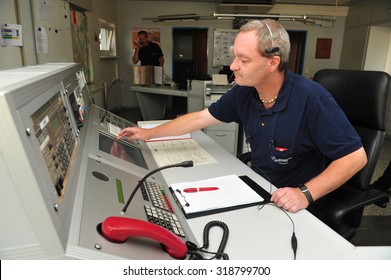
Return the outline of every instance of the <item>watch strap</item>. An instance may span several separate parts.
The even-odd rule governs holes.
[[[314,202],[314,201],[312,196],[307,186],[303,184],[302,183],[299,187],[301,191],[305,196],[307,199],[310,205],[311,204]]]

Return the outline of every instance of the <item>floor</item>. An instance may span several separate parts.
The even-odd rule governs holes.
[[[349,241],[356,246],[391,246],[391,216],[363,216],[363,218],[360,226],[352,240]]]
[[[387,208],[381,208],[377,206],[367,206],[364,210],[364,214],[361,225],[353,239],[350,241],[357,246],[391,246],[391,203],[388,203]],[[372,181],[376,180],[383,172],[391,159],[391,139],[386,139],[384,146],[376,167]],[[138,120],[142,120],[141,112],[137,109],[120,108],[113,110],[116,114],[132,122],[137,123]]]
[[[368,206],[364,209],[364,215],[360,226],[351,242],[357,246],[391,246],[391,203],[390,201],[385,209],[374,205]],[[385,142],[376,167],[372,181],[375,181],[384,171],[391,159],[391,139],[386,138]]]
[[[379,176],[380,177],[388,165],[391,159],[391,138],[386,138],[385,142],[384,142],[382,151],[379,157],[378,162],[373,175],[372,182],[376,180]],[[371,206],[366,207],[364,211],[364,215],[373,216],[391,216],[391,201],[387,206],[386,208],[381,208],[373,205]]]

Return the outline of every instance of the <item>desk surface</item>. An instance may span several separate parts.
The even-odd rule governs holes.
[[[293,259],[291,240],[293,225],[287,216],[278,208],[271,205],[267,205],[259,211],[256,206],[187,220],[192,231],[199,244],[203,244],[202,235],[204,227],[209,221],[218,220],[225,222],[230,230],[229,237],[225,252],[229,255],[230,259],[281,259],[288,260]],[[336,258],[340,255],[347,254],[355,249],[355,247],[307,211],[302,210],[296,213],[289,214],[294,222],[296,235],[298,242],[297,259],[323,259]],[[226,151],[201,132],[193,133],[193,138],[219,162],[216,164],[193,166],[194,172],[179,172],[173,168],[161,171],[168,184],[209,178],[231,174],[246,175],[270,192],[270,184],[244,164]],[[220,228],[212,228],[210,239],[210,251],[217,250],[222,235]]]
[[[132,91],[143,93],[161,94],[163,95],[178,96],[187,97],[187,91],[185,90],[179,90],[175,87],[167,86],[161,86],[157,85],[143,86],[132,85],[131,88]]]

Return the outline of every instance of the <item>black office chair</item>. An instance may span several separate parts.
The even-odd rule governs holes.
[[[331,93],[345,113],[347,117],[360,136],[369,161],[366,166],[346,183],[328,196],[325,211],[325,223],[347,239],[351,239],[354,235],[356,230],[360,225],[364,207],[373,204],[375,204],[381,207],[385,207],[389,201],[388,195],[378,190],[369,187],[383,144],[386,134],[386,127],[391,78],[386,72],[374,71],[331,69],[325,69],[317,72],[314,77],[314,81],[322,85]]]
[[[373,204],[385,208],[389,200],[388,194],[369,187],[370,182],[384,141],[388,109],[391,77],[387,73],[376,71],[348,70],[334,69],[325,69],[315,73],[314,80],[326,88],[334,97],[347,116],[349,120],[360,136],[367,155],[368,161],[366,166],[345,184],[325,197],[321,199],[321,207],[317,216],[333,229],[349,241],[354,235],[361,222],[364,207]],[[240,159],[247,164],[251,161],[251,153],[246,153],[239,156]]]

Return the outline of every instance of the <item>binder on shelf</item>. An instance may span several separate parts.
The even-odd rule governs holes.
[[[248,207],[258,205],[271,196],[268,192],[247,176],[228,175],[204,180],[171,184],[170,189],[174,199],[181,209],[186,218],[193,218],[223,212]]]

